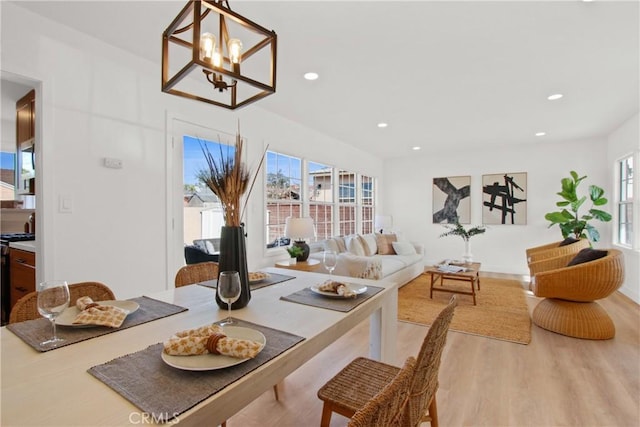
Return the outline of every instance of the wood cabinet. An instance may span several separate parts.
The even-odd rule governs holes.
[[[24,142],[31,140],[35,137],[35,90],[32,90],[22,98],[16,102],[16,131],[18,150],[20,150],[20,145]]]
[[[35,253],[18,249],[11,248],[9,253],[10,263],[10,292],[11,308],[13,308],[14,304],[22,297],[31,292],[35,291],[36,274],[35,259]]]

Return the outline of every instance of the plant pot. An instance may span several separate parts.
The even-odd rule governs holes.
[[[219,263],[219,272],[226,271],[236,271],[239,273],[241,285],[241,294],[238,300],[231,305],[232,310],[245,307],[251,299],[246,252],[246,241],[243,227],[223,226],[221,230]],[[216,302],[222,309],[227,309],[227,304],[216,294]]]

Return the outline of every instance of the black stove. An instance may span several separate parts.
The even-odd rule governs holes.
[[[11,242],[26,241],[35,240],[35,233],[14,232],[16,233],[4,233],[0,234],[0,242]]]

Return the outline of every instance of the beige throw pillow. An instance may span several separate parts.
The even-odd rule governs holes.
[[[348,252],[354,255],[361,256],[365,256],[365,252],[363,246],[361,242],[360,236],[356,235],[351,235],[346,238]]]
[[[376,254],[377,252],[377,246],[375,234],[371,233],[372,234],[366,234],[362,236],[363,245],[364,247],[366,257],[367,256],[372,256]]]
[[[397,236],[394,234],[382,234],[376,233],[377,252],[381,255],[396,255],[392,245],[393,242],[397,241]]]

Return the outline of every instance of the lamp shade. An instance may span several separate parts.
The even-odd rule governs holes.
[[[388,230],[392,228],[393,224],[393,221],[392,216],[386,215],[376,215],[374,219],[374,227],[377,231],[379,229],[381,232],[386,229]]]
[[[303,240],[307,238],[311,238],[315,236],[315,231],[314,226],[313,219],[309,217],[296,218],[292,217],[287,217],[285,221],[285,226],[284,233],[285,237],[287,237],[297,241]]]

